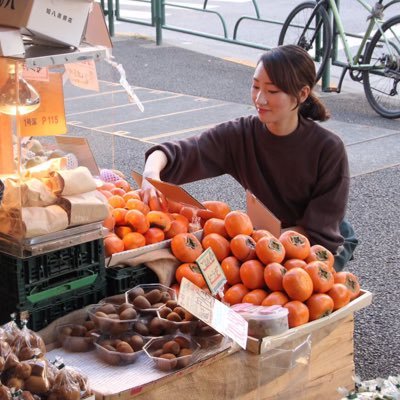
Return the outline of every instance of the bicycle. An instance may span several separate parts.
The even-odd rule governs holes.
[[[296,44],[306,49],[316,62],[317,80],[322,77],[330,59],[333,65],[343,68],[336,91],[340,92],[343,80],[347,72],[354,81],[362,82],[367,100],[373,109],[383,117],[392,119],[400,117],[400,95],[399,91],[400,71],[400,15],[396,15],[386,21],[383,18],[383,12],[390,6],[398,2],[398,0],[392,1],[386,5],[380,0],[373,7],[362,0],[355,0],[369,12],[367,30],[362,36],[345,33],[337,5],[337,0],[317,0],[304,2],[295,7],[284,22],[279,37],[278,44]],[[354,55],[347,42],[347,36],[353,36],[362,40]],[[339,61],[337,57],[337,42],[339,36],[344,49],[347,62]],[[328,12],[332,12],[333,18],[332,23]],[[377,28],[375,33],[372,31]]]

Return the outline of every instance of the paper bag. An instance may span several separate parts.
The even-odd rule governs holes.
[[[69,170],[65,170],[55,171],[51,173],[51,179],[53,190],[55,194],[63,196],[72,196],[89,192],[96,190],[96,183],[88,168],[81,166],[74,169]]]
[[[25,229],[25,239],[63,230],[68,227],[68,215],[59,205],[51,205],[47,207],[30,207],[22,208],[22,219]]]
[[[40,164],[30,168],[25,171],[25,177],[29,177],[41,179],[42,178],[48,178],[53,171],[58,171],[67,168],[67,157],[59,157],[61,158],[56,158],[48,160]]]
[[[25,207],[43,207],[55,204],[57,198],[41,180],[35,178],[27,180],[22,186],[21,189],[23,201],[22,206]]]
[[[58,203],[67,213],[69,221],[69,226],[73,226],[87,224],[102,221],[109,216],[109,211],[106,199],[103,195],[96,190],[90,192],[71,196],[64,196],[59,199]]]

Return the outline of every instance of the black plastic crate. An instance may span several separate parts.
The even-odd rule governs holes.
[[[28,327],[35,331],[42,329],[51,322],[75,310],[77,310],[91,304],[95,304],[105,297],[106,293],[106,282],[104,277],[98,277],[93,283],[76,289],[74,285],[75,282],[71,282],[69,289],[67,283],[65,286],[65,291],[48,298],[35,303],[27,302],[23,304],[17,304],[6,295],[0,292],[0,301],[2,305],[0,312],[0,323],[4,323],[10,321],[10,314],[14,312],[18,314],[23,311],[28,311],[29,314]]]
[[[123,293],[130,289],[139,284],[152,283],[158,283],[158,277],[151,269],[144,265],[139,265],[134,267],[114,268],[106,268],[107,292],[107,296],[110,296]]]
[[[9,293],[14,298],[16,303],[24,303],[28,301],[35,302],[40,301],[50,289],[72,281],[92,277],[92,279],[105,276],[105,266],[103,240],[99,239],[59,250],[25,258],[20,258],[0,253],[0,267],[1,271],[0,292],[4,292]]]

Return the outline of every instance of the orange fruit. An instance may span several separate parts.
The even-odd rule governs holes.
[[[293,300],[286,303],[283,307],[287,308],[289,312],[288,317],[289,328],[297,327],[306,323],[309,321],[309,310],[307,306],[302,302],[297,300]]]
[[[115,235],[108,235],[104,240],[105,256],[108,257],[112,255],[113,254],[124,251],[124,242],[119,238]]]
[[[230,256],[221,261],[221,266],[223,271],[229,285],[234,285],[238,283],[241,283],[240,272],[240,263],[238,259],[233,256]]]
[[[258,229],[259,230],[254,230],[251,236],[255,241],[256,242],[262,238],[263,237],[268,237],[272,238],[275,236],[270,232],[268,230]]]
[[[123,225],[122,225],[115,227],[114,233],[121,239],[128,233],[132,232],[132,229],[130,227]]]
[[[266,306],[278,305],[282,305],[282,306],[291,300],[288,297],[284,292],[280,291],[274,291],[266,296],[266,298],[262,301],[261,305]]]
[[[125,250],[130,250],[138,248],[145,246],[146,242],[145,237],[141,234],[137,232],[130,232],[125,235],[122,240],[124,245]]]
[[[118,195],[112,195],[112,196],[108,198],[108,203],[114,208],[124,208],[125,206],[125,202],[122,196]]]
[[[126,212],[125,219],[125,224],[126,224],[131,227],[133,231],[143,234],[148,230],[150,226],[148,221],[143,213],[138,210],[129,210]]]
[[[243,263],[240,268],[240,276],[241,280],[245,286],[249,289],[260,289],[265,287],[264,276],[263,277],[264,271],[264,266],[260,261],[256,260],[250,260]]]
[[[114,217],[115,221],[115,225],[125,225],[125,218],[127,211],[125,208],[121,208],[117,207],[119,208],[114,208],[112,211],[112,216]]]
[[[110,190],[110,192],[114,195],[118,195],[122,197],[125,193],[124,189],[118,188],[117,187]]]
[[[315,293],[305,302],[309,310],[310,317],[309,320],[312,321],[326,316],[332,313],[334,306],[334,302],[331,297],[324,293]]]
[[[229,236],[225,228],[224,220],[219,218],[210,218],[209,220],[205,221],[203,228],[203,232],[204,236],[205,236],[211,233],[217,233],[226,238],[229,239]]]
[[[312,280],[310,276],[304,269],[300,268],[294,268],[288,271],[287,271],[283,278],[282,283],[283,287],[285,291],[292,300],[297,300],[302,302],[307,300],[311,296],[313,292],[313,284]]]
[[[150,210],[149,206],[142,201],[137,199],[131,198],[133,199],[129,199],[126,203],[126,208],[130,210],[137,210],[141,212],[146,215]]]
[[[168,214],[161,211],[149,211],[146,215],[146,217],[149,223],[150,227],[156,227],[161,229],[165,232],[169,230],[171,226],[171,219]]]
[[[131,199],[141,200],[140,195],[135,191],[127,191],[123,196],[123,198],[125,201],[126,202]]]
[[[242,302],[245,303],[250,303],[256,305],[261,305],[262,302],[266,297],[268,293],[264,290],[262,289],[254,289],[249,292],[243,297]]]
[[[347,287],[350,292],[350,300],[352,300],[359,296],[360,290],[360,285],[357,277],[353,274],[349,272],[343,271],[339,272],[337,272],[334,276],[334,282],[337,283],[342,283]]]
[[[249,216],[245,213],[241,211],[230,211],[225,217],[224,222],[225,228],[229,236],[232,238],[239,234],[251,235],[253,231],[253,225],[251,221]]]
[[[144,234],[146,240],[146,244],[151,244],[160,242],[164,240],[165,238],[165,233],[161,229],[154,227],[152,227],[148,229]]]
[[[220,262],[224,259],[230,255],[230,246],[228,240],[222,236],[216,233],[211,233],[204,237],[201,243],[204,249],[211,248],[215,255],[218,261]]]
[[[283,278],[287,271],[281,264],[274,262],[267,265],[264,270],[264,280],[269,289],[273,291],[283,291]]]
[[[335,283],[332,287],[326,294],[330,296],[334,303],[333,311],[343,307],[347,305],[350,301],[351,294],[349,290],[344,284],[340,283]]]
[[[183,233],[188,232],[188,226],[189,224],[179,219],[174,219],[171,221],[171,225],[169,229],[165,234],[166,239],[170,239],[180,233]],[[186,217],[181,217],[184,218]]]
[[[242,302],[243,298],[249,291],[249,290],[244,284],[238,283],[228,288],[224,294],[223,301],[224,301],[231,305],[237,304]]]
[[[125,193],[130,191],[131,190],[130,185],[125,179],[121,179],[116,181],[115,180],[114,184],[116,187],[117,188],[121,188]]]

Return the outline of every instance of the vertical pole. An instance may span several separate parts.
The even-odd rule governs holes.
[[[115,33],[114,26],[114,11],[113,0],[108,0],[108,24],[110,36],[113,37]]]
[[[164,0],[152,0],[155,4],[154,10],[155,10],[154,18],[154,22],[156,29],[156,45],[161,45],[162,43],[162,32],[163,14],[162,12],[163,8],[162,1]]]
[[[322,91],[329,91],[330,83],[330,76],[331,62],[332,52],[329,52],[330,56],[327,62],[322,75]],[[330,7],[328,9],[328,14],[331,26],[334,26],[335,22],[334,20],[332,11]],[[333,28],[334,32],[335,28]]]

